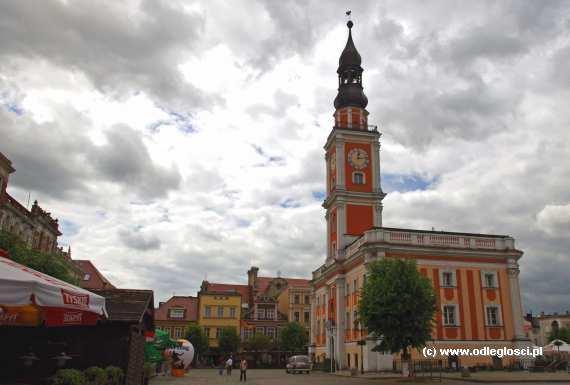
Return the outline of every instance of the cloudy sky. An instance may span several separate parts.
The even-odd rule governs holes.
[[[569,309],[570,155],[570,3],[566,1],[355,1],[176,1],[132,0],[121,2],[7,0],[0,3],[0,150],[12,160],[16,169],[8,192],[24,203],[28,192],[59,219],[64,234],[60,244],[71,244],[74,259],[91,259],[116,286],[154,289],[157,300],[173,294],[195,294],[202,280],[244,282],[249,265],[259,265],[262,274],[306,277],[324,261],[325,227],[322,203],[325,179],[322,145],[331,129],[338,57],[346,41],[345,10],[353,9],[355,43],[363,58],[365,92],[369,99],[370,122],[380,125],[382,133],[382,187],[387,193],[383,220],[386,226],[513,235],[525,253],[520,266],[525,310],[563,311]]]

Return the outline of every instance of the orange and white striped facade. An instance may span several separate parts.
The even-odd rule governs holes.
[[[312,284],[313,290],[311,326],[311,342],[316,361],[333,357],[339,369],[358,369],[362,367],[366,372],[391,368],[393,355],[373,352],[376,342],[357,323],[359,294],[366,277],[366,264],[381,258],[398,258],[415,259],[421,274],[429,278],[433,285],[437,298],[437,309],[432,335],[434,347],[518,347],[529,344],[523,329],[523,318],[518,277],[518,261],[523,253],[515,248],[515,240],[509,236],[414,230],[382,227],[382,200],[385,196],[380,185],[380,133],[366,124],[368,112],[361,108],[347,107],[335,112],[335,125],[324,147],[327,166],[327,192],[323,206],[326,210],[327,228],[327,259],[313,274]],[[461,364],[465,366],[492,362],[492,357],[462,357]],[[347,127],[352,121],[351,115],[360,123],[357,127]],[[366,344],[361,348],[359,340]]]

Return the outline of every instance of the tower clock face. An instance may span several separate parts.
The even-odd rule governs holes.
[[[330,163],[330,167],[331,171],[334,171],[336,168],[336,153],[332,153],[331,156]]]
[[[368,164],[369,160],[367,152],[365,150],[358,148],[353,148],[348,154],[348,161],[351,166],[356,169],[361,169],[365,168]]]

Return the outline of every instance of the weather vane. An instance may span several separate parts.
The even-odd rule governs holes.
[[[347,10],[345,13],[347,18],[348,18],[349,21],[351,21],[351,15],[352,11],[351,10]]]

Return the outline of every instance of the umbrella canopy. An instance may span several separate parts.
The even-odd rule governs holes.
[[[544,346],[543,350],[546,352],[570,352],[570,344],[569,344],[564,341],[559,339],[555,339],[548,344]]]
[[[42,322],[49,326],[76,325],[94,324],[102,317],[106,317],[105,298],[50,276],[24,266],[4,257],[0,257],[0,324],[27,325]]]

